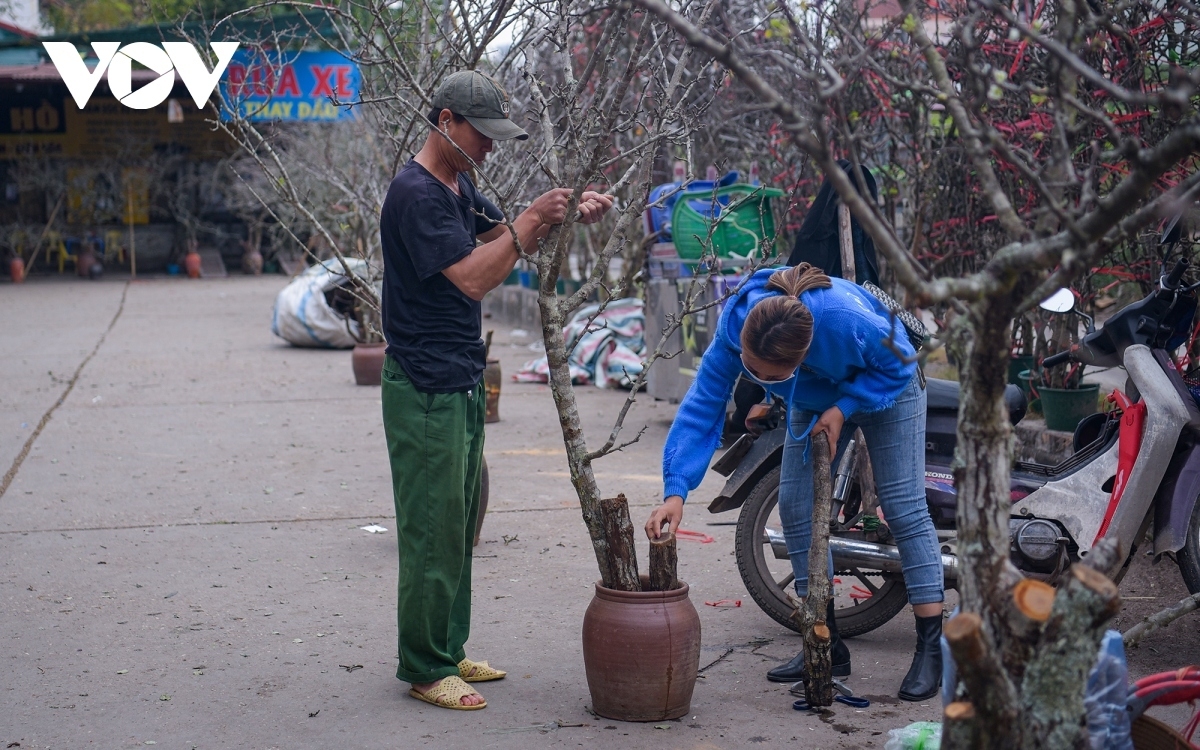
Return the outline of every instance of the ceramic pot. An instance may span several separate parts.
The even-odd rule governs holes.
[[[585,669],[594,712],[603,717],[624,721],[645,722],[675,719],[688,714],[698,671],[701,641],[701,626],[697,611],[689,600],[689,585],[681,582],[679,588],[666,592],[626,592],[605,588],[597,581],[594,597],[584,616],[582,641]],[[643,575],[643,585],[648,587],[648,580]]]
[[[486,408],[485,423],[492,423],[500,421],[498,408],[501,391],[502,375],[499,359],[490,358],[487,362],[483,375],[483,379],[486,398]]]
[[[352,366],[357,385],[376,386],[381,385],[382,369],[386,355],[386,341],[376,343],[359,343],[355,345],[352,354]]]
[[[13,283],[18,284],[22,283],[25,279],[25,265],[23,259],[18,256],[14,256],[10,261],[9,270]]]
[[[261,275],[263,268],[263,257],[260,252],[255,250],[244,254],[242,260],[242,265],[244,273],[252,275]]]
[[[193,279],[201,277],[201,256],[195,250],[187,252],[184,259],[184,266],[188,277]]]
[[[85,243],[77,255],[75,264],[77,276],[84,278],[88,278],[90,274],[90,270],[92,266],[96,261],[96,255],[90,244]]]

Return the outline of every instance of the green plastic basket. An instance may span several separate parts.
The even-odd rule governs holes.
[[[681,195],[673,207],[671,232],[679,258],[691,260],[700,259],[704,254],[707,243],[711,241],[711,253],[720,258],[761,258],[764,239],[775,235],[775,222],[770,203],[772,199],[785,195],[782,190],[742,184],[735,184],[713,191],[698,191]],[[720,202],[719,213],[713,215]]]

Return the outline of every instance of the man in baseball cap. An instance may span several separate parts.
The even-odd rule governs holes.
[[[433,128],[422,148],[391,182],[380,217],[384,269],[382,320],[388,349],[382,375],[383,421],[392,474],[400,564],[398,587],[398,678],[413,685],[409,695],[442,708],[476,711],[487,704],[469,684],[503,678],[505,672],[467,658],[464,649],[470,627],[472,547],[478,518],[484,433],[485,398],[481,380],[486,351],[481,336],[481,301],[487,292],[503,283],[520,257],[518,248],[535,254],[538,240],[566,218],[572,191],[564,188],[548,190],[512,221],[519,247],[498,208],[477,190],[468,173],[486,160],[495,139],[528,139],[527,132],[511,121],[508,95],[494,80],[473,70],[451,74],[433,94],[428,119]],[[582,194],[578,207],[580,223],[595,223],[611,208],[612,198],[589,191]]]
[[[500,85],[488,76],[477,71],[460,71],[450,75],[436,90],[432,97],[432,106],[437,110],[447,109],[463,117],[484,136],[493,140],[528,139],[528,133],[510,119],[510,103],[508,95]]]

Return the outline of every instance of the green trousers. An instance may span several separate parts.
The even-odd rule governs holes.
[[[393,483],[399,558],[398,603],[398,678],[411,683],[426,683],[457,674],[470,626],[472,545],[478,512],[484,434],[485,400],[482,384],[467,392],[434,394],[418,391],[394,359],[386,358],[381,382],[383,418]]]

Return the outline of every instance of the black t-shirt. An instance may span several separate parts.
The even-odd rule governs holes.
[[[392,181],[381,212],[380,227],[385,269],[382,304],[383,326],[389,355],[395,358],[418,390],[429,393],[445,393],[469,390],[478,383],[485,365],[485,348],[481,336],[481,305],[458,289],[441,271],[467,256],[476,246],[476,236],[489,230],[502,220],[502,213],[478,191],[465,174],[458,174],[459,196],[415,161],[409,161]]]

